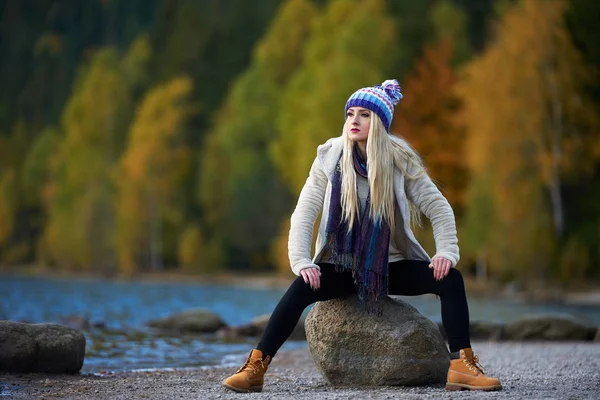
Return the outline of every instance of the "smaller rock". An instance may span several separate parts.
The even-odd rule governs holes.
[[[498,323],[483,321],[471,321],[470,326],[470,335],[471,339],[475,339],[490,340],[496,341],[500,339],[502,335],[503,327],[504,327],[502,323]]]
[[[502,333],[502,338],[510,340],[593,340],[597,328],[579,319],[567,314],[542,314],[536,315],[526,316],[505,326]]]
[[[496,341],[501,339],[502,335],[503,328],[503,324],[499,323],[490,322],[482,321],[471,321],[469,326],[470,338],[477,340],[489,340]],[[442,322],[437,321],[437,325],[440,333],[445,340],[447,340],[447,336],[444,328]]]
[[[96,320],[92,320],[90,323],[91,327],[94,328],[101,329],[105,329],[106,327],[106,323],[104,320],[98,319]]]
[[[221,328],[227,326],[225,322],[217,315],[209,310],[205,309],[194,309],[176,313],[161,319],[149,321],[148,326],[166,331],[171,331],[181,333],[213,333],[217,331]]]
[[[226,326],[221,328],[215,333],[218,338],[230,340],[240,339],[248,337],[254,337],[258,336],[255,328],[249,325],[244,325],[235,327]]]
[[[29,324],[11,321],[0,321],[0,371],[15,372],[78,373],[84,363],[86,341],[85,337],[79,330],[57,324]]]
[[[229,327],[227,326],[219,329],[216,333],[217,337],[224,339],[237,339],[245,337],[260,337],[264,332],[270,316],[268,313],[254,318],[250,323],[233,327]],[[306,336],[304,326],[304,320],[301,319],[296,326],[289,338],[289,340],[306,340]]]
[[[217,338],[227,340],[239,339],[240,337],[234,327],[225,326],[216,331],[215,334]]]
[[[80,330],[88,330],[91,326],[89,321],[84,317],[77,315],[71,315],[73,316],[68,316],[61,319],[60,322],[62,324],[69,327]]]

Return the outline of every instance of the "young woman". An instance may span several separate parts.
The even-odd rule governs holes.
[[[275,308],[257,348],[252,351],[242,367],[223,382],[223,386],[238,392],[257,392],[262,390],[264,375],[272,358],[291,333],[305,308],[312,303],[357,294],[369,312],[379,313],[381,309],[380,297],[387,295],[417,295],[433,293],[440,297],[443,324],[448,337],[451,359],[446,386],[448,390],[476,389],[483,390],[501,390],[500,380],[485,376],[470,346],[468,305],[462,276],[455,267],[459,259],[455,220],[451,206],[428,176],[419,156],[404,140],[389,134],[394,107],[402,97],[397,80],[387,80],[381,85],[360,89],[351,95],[345,106],[346,119],[341,137],[331,139],[317,148],[317,155],[292,215],[288,247],[292,270],[298,276]],[[419,211],[432,221],[437,253],[431,259],[415,238],[410,226],[412,220],[419,218]],[[310,256],[314,222],[322,210],[314,258]]]

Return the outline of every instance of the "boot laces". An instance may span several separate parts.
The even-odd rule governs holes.
[[[477,355],[474,355],[472,359],[466,358],[463,359],[463,361],[468,368],[470,370],[476,372],[480,372],[483,374],[485,373],[483,368],[479,363],[479,359]]]
[[[250,375],[254,375],[262,369],[260,368],[265,369],[266,368],[265,363],[266,360],[260,359],[252,359],[248,358],[244,364],[236,373],[239,373],[243,371],[248,370],[250,373]]]

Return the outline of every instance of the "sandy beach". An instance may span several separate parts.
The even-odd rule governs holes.
[[[455,399],[495,398],[508,399],[600,399],[600,342],[475,342],[473,346],[488,374],[502,379],[504,390],[497,392],[446,392],[443,384],[415,387],[333,387],[325,382],[316,368],[307,349],[281,352],[274,360],[266,376],[265,387],[262,393],[238,394],[222,388],[219,383],[236,368],[227,367],[136,372],[124,372],[102,375],[0,374],[1,397],[20,399],[186,399],[323,399],[389,399],[396,398],[419,399]]]

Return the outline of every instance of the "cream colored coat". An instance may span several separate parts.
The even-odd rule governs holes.
[[[292,270],[298,277],[302,269],[316,267],[325,247],[326,230],[333,176],[335,168],[343,149],[343,142],[341,136],[329,140],[317,148],[317,156],[312,166],[306,182],[301,192],[295,209],[291,217],[291,224],[288,243],[288,253]],[[442,257],[451,261],[454,268],[459,260],[459,251],[454,213],[449,203],[426,174],[414,180],[406,179],[400,168],[394,167],[394,191],[397,204],[395,218],[395,241],[405,258],[430,261],[430,257],[416,239],[410,226],[410,216],[409,199],[431,221],[436,245],[436,253],[434,257]],[[322,216],[319,227],[314,256],[311,259],[311,247],[314,223],[322,210]],[[402,141],[396,137],[390,136],[393,141]]]

